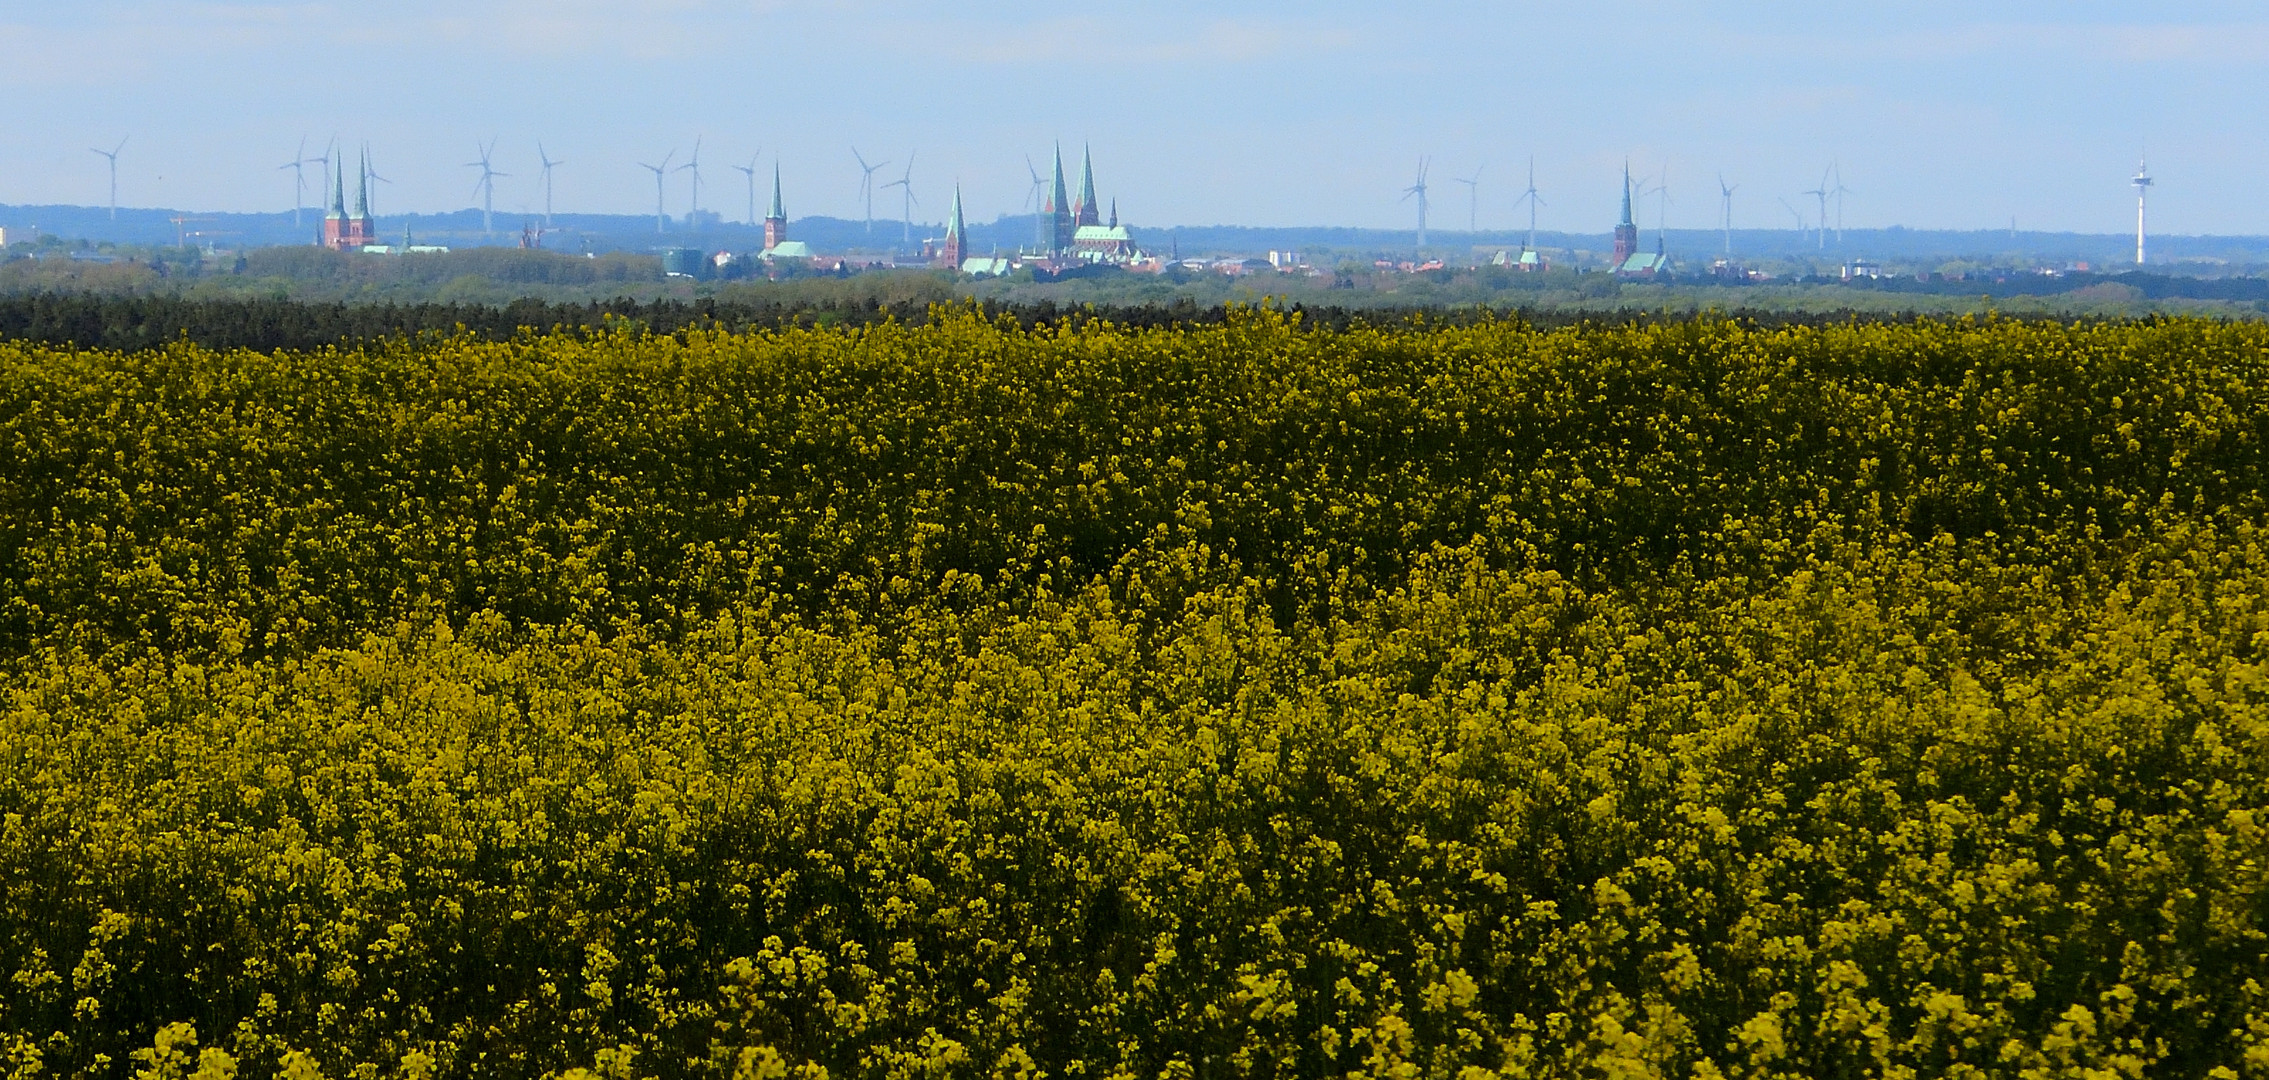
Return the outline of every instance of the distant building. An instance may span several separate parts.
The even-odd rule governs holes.
[[[1626,163],[1623,179],[1621,218],[1613,233],[1613,263],[1619,270],[1626,260],[1637,254],[1638,231],[1633,218],[1631,177]]]
[[[356,213],[351,218],[346,211],[342,167],[334,177],[335,185],[333,203],[324,221],[321,246],[337,251],[360,251],[366,247],[380,244],[369,208],[369,167],[365,160],[358,196]]]
[[[943,268],[958,269],[967,261],[967,234],[960,187],[956,184],[943,243],[937,248],[936,263]]]
[[[1091,150],[1083,147],[1082,173],[1076,200],[1072,198],[1066,184],[1060,146],[1054,153],[1052,187],[1042,212],[1050,227],[1049,250],[1038,253],[1052,272],[1082,263],[1124,266],[1149,261],[1149,257],[1138,248],[1129,229],[1120,223],[1114,200],[1108,221],[1103,218],[1095,187]]]
[[[1490,261],[1492,266],[1513,268],[1525,272],[1539,272],[1549,269],[1549,263],[1535,249],[1525,248],[1516,256],[1507,250],[1498,250]]]
[[[776,162],[775,179],[770,208],[764,220],[764,250],[768,255],[787,241],[787,220],[784,209],[779,169]]]
[[[1658,251],[1650,255],[1638,252],[1638,231],[1632,215],[1632,186],[1627,164],[1624,171],[1621,219],[1614,231],[1613,273],[1623,278],[1652,278],[1668,271],[1669,262],[1658,240]]]

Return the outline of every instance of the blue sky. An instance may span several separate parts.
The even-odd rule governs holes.
[[[1718,173],[1734,185],[1737,226],[1781,226],[1832,161],[1847,184],[1846,224],[2119,231],[2133,227],[2129,173],[2146,147],[2155,175],[2154,228],[2183,233],[2269,233],[2263,94],[2269,87],[2269,8],[2210,0],[2176,5],[1921,0],[1896,4],[1602,2],[1192,3],[1183,0],[929,4],[866,0],[234,0],[0,0],[0,89],[10,104],[0,151],[0,203],[101,202],[105,167],[87,148],[129,139],[120,162],[121,202],[212,210],[289,209],[291,178],[278,170],[302,136],[369,141],[382,174],[381,212],[471,206],[475,144],[496,137],[500,213],[540,207],[535,144],[566,160],[554,179],[560,210],[652,212],[654,181],[638,164],[703,138],[704,205],[740,218],[747,202],[738,163],[781,164],[792,214],[859,214],[852,145],[897,167],[918,149],[913,181],[930,221],[941,217],[956,177],[978,219],[1021,206],[1028,153],[1044,167],[1051,140],[1093,143],[1102,191],[1131,223],[1409,226],[1415,211],[1399,198],[1421,156],[1431,156],[1435,228],[1464,226],[1476,167],[1481,227],[1509,228],[1533,152],[1545,227],[1604,231],[1613,218],[1619,165],[1669,173],[1671,227],[1716,225]],[[667,195],[672,214],[686,208],[689,176],[678,174]],[[877,198],[877,216],[897,217],[894,193]]]

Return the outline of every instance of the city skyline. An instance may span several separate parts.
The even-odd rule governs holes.
[[[2177,17],[2135,15],[2105,4],[1918,5],[1893,14],[1848,15],[1767,3],[1720,17],[1644,2],[1604,15],[1563,3],[1504,10],[1452,4],[1423,17],[1336,5],[1093,5],[1080,16],[1035,18],[1004,4],[954,16],[908,4],[472,0],[449,7],[413,0],[374,14],[315,4],[96,0],[66,9],[0,13],[28,59],[0,76],[29,120],[0,151],[0,203],[99,205],[107,196],[107,162],[86,149],[128,141],[118,163],[120,205],[240,212],[291,209],[294,175],[274,168],[300,141],[369,143],[387,158],[391,213],[441,213],[475,205],[461,162],[496,139],[498,215],[541,212],[539,142],[558,160],[556,204],[564,211],[629,214],[654,205],[654,177],[637,166],[662,148],[702,143],[733,162],[754,152],[787,174],[790,199],[820,215],[863,214],[851,142],[921,154],[917,196],[932,205],[958,181],[976,218],[1019,211],[1029,188],[1024,165],[1056,143],[1093,145],[1129,216],[1150,223],[1409,227],[1409,162],[1428,156],[1449,175],[1482,177],[1471,197],[1482,229],[1526,226],[1513,171],[1534,155],[1546,229],[1593,231],[1614,218],[1618,170],[1670,175],[1672,228],[1717,224],[1716,175],[1739,188],[1735,228],[1775,228],[1831,163],[1850,184],[1846,226],[2118,232],[2133,216],[2133,163],[2150,154],[2153,233],[2269,234],[2269,210],[2248,197],[2269,151],[2238,135],[2269,44],[2269,23],[2232,4],[2203,4]],[[243,91],[245,65],[272,66],[276,90]],[[664,193],[674,215],[688,204],[682,176]]]

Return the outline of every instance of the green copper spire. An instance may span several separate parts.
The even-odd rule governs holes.
[[[370,218],[369,187],[370,177],[369,156],[366,148],[361,157],[361,178],[358,195],[356,217],[361,220]]]
[[[1621,226],[1633,226],[1631,183],[1628,161],[1624,170]]]
[[[1079,198],[1076,204],[1076,225],[1088,225],[1097,223],[1098,204],[1093,177],[1091,149],[1083,144],[1083,159]]]
[[[779,166],[776,162],[774,183],[770,208],[768,214],[768,218],[786,220],[782,195]]]
[[[1059,215],[1069,212],[1069,201],[1059,142],[1055,149],[1053,169],[1053,189],[1050,210]]]
[[[961,192],[958,183],[956,183],[948,222],[946,228],[946,236],[950,239],[960,239],[964,237],[965,227]]]
[[[343,179],[343,156],[334,172],[334,193],[331,208],[326,216],[331,219],[344,220],[346,216]]]

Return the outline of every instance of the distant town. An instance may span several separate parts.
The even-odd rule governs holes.
[[[497,215],[493,142],[478,148],[477,210],[381,217],[374,202],[386,183],[366,150],[298,154],[284,166],[301,203],[288,213],[214,214],[123,207],[109,206],[0,206],[0,251],[5,258],[152,265],[159,273],[220,274],[248,269],[247,252],[311,246],[351,259],[431,256],[469,248],[520,248],[591,258],[625,253],[649,260],[654,278],[712,282],[788,279],[911,270],[1036,283],[1123,278],[1293,278],[1315,288],[1355,288],[1394,276],[1601,275],[1620,282],[1740,286],[1801,282],[1961,286],[2136,270],[2196,277],[2248,277],[2269,264],[2269,237],[2148,236],[2149,171],[2140,164],[2130,180],[2136,195],[2135,232],[2128,235],[1981,230],[1845,229],[1841,170],[1831,164],[1803,208],[1782,197],[1790,228],[1734,228],[1735,186],[1717,181],[1720,229],[1668,228],[1668,176],[1606,178],[1619,186],[1620,216],[1603,234],[1541,230],[1533,165],[1515,208],[1528,211],[1525,230],[1482,230],[1470,206],[1466,230],[1429,228],[1432,186],[1426,161],[1400,195],[1415,213],[1415,229],[1138,227],[1121,219],[1118,199],[1103,197],[1091,147],[1078,149],[1075,182],[1061,145],[1051,149],[1046,171],[1033,167],[1024,213],[971,222],[956,184],[943,222],[916,222],[912,154],[895,180],[855,148],[864,218],[794,218],[787,166],[732,165],[746,179],[746,215],[737,221],[701,205],[700,146],[687,162],[640,163],[654,175],[656,203],[652,217],[553,212],[552,170],[564,164],[539,147],[542,212]],[[896,189],[902,216],[878,222],[873,201]],[[322,205],[306,206],[309,173],[315,173]],[[691,196],[670,214],[673,180]],[[95,152],[115,168],[124,144]],[[1477,201],[1478,175],[1456,180]]]

